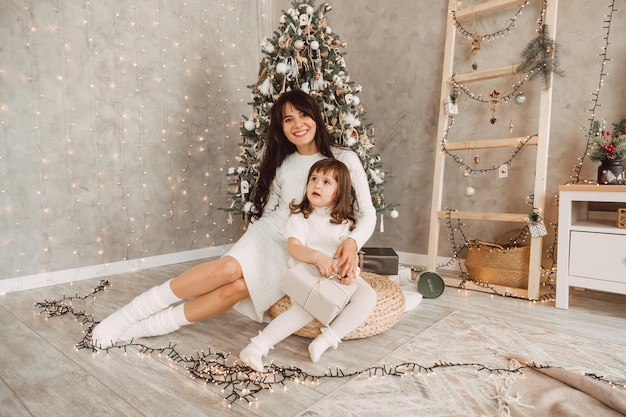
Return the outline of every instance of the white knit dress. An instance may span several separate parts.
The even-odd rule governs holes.
[[[288,267],[289,258],[286,241],[283,236],[284,229],[290,213],[288,204],[295,199],[299,203],[304,196],[309,169],[317,161],[324,158],[323,154],[301,155],[296,152],[287,157],[277,171],[272,186],[270,196],[262,217],[249,225],[248,229],[226,255],[234,257],[240,263],[249,293],[251,297],[237,303],[234,307],[237,311],[259,322],[266,321],[265,312],[284,295],[280,288]],[[350,172],[351,180],[356,193],[359,210],[356,228],[348,235],[355,240],[359,249],[365,244],[373,232],[376,224],[376,212],[371,200],[371,196],[366,175],[359,157],[352,150],[333,148],[333,155],[345,164]]]

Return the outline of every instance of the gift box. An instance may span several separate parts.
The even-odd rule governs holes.
[[[397,253],[391,248],[362,247],[361,252],[361,269],[362,271],[375,273],[381,275],[398,275],[399,265],[399,259]]]

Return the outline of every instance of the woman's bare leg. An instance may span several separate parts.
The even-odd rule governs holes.
[[[226,256],[221,258],[198,265],[184,272],[171,280],[170,287],[173,293],[180,298],[185,298],[197,296],[209,293],[225,285],[233,282],[239,279],[243,279],[243,275],[241,267],[237,260],[230,256]]]
[[[164,327],[158,324],[167,322],[176,324],[168,327],[169,330],[184,324],[221,314],[237,302],[249,296],[239,263],[236,259],[228,256],[213,261],[204,263],[188,270],[170,281],[155,287],[139,295],[128,304],[108,317],[95,327],[92,334],[93,345],[106,348],[111,346],[134,325],[152,317],[153,327]],[[181,299],[195,296],[199,297],[186,302],[183,309],[184,315],[180,314],[173,322],[169,316],[165,320],[162,310]],[[162,314],[155,318],[160,311]]]
[[[241,278],[196,297],[185,302],[184,307],[184,311],[186,319],[191,322],[199,321],[211,317],[218,316],[229,309],[238,302],[249,297],[248,289],[243,278]]]

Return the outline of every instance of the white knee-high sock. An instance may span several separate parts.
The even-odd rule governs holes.
[[[264,368],[263,362],[263,358],[273,346],[309,323],[313,320],[313,316],[297,305],[293,306],[272,320],[259,335],[251,339],[251,343],[242,350],[240,354],[240,359],[245,363],[258,372],[262,372]]]
[[[181,327],[192,323],[186,319],[184,312],[184,303],[179,305],[167,308],[156,313],[151,316],[140,321],[134,324],[120,336],[120,340],[127,341],[139,338],[146,337],[156,336],[170,333],[177,330]]]
[[[180,300],[172,291],[170,287],[170,279],[168,281],[147,291],[133,299],[131,302],[112,314],[97,325],[92,332],[92,346],[99,348],[108,348],[115,344],[123,333],[135,323],[147,317]]]
[[[360,326],[368,317],[375,307],[377,296],[375,291],[366,281],[359,277],[356,281],[357,289],[346,306],[331,323],[330,326],[339,339],[342,339],[351,332]]]
[[[322,334],[312,341],[308,348],[312,362],[317,362],[325,351],[332,347],[336,349],[341,340],[365,321],[376,305],[376,293],[368,283],[359,276],[356,281],[357,289],[346,306],[333,321],[328,327],[322,328]]]
[[[312,362],[318,362],[321,357],[323,353],[331,347],[335,349],[337,348],[339,343],[341,343],[341,338],[329,327],[323,327],[321,330],[322,334],[316,337],[309,345],[308,349],[310,356]]]

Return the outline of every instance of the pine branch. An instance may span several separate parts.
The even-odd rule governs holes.
[[[544,90],[550,88],[551,82],[552,74],[562,76],[566,73],[559,67],[559,46],[554,40],[550,38],[548,25],[543,24],[539,30],[538,36],[530,42],[522,52],[523,61],[517,68],[517,72],[529,72],[529,81],[539,75],[542,77]]]

